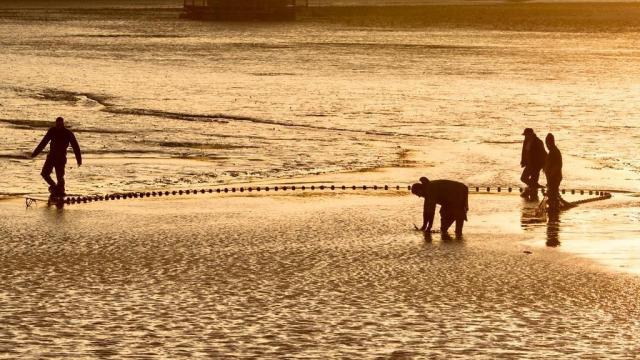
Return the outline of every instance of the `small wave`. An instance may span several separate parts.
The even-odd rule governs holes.
[[[328,114],[320,113],[307,113],[309,114],[304,114],[305,117],[326,117],[330,116]]]
[[[258,124],[274,125],[278,126],[340,132],[353,133],[381,136],[417,136],[415,135],[382,131],[341,128],[304,124],[299,124],[288,122],[272,120],[246,116],[223,114],[224,113],[210,114],[198,114],[174,112],[150,109],[132,108],[125,108],[107,107],[104,111],[115,114],[159,117],[178,120],[212,122],[237,121],[241,121],[250,122]]]
[[[52,121],[39,120],[17,119],[0,119],[0,123],[8,124],[15,128],[28,129],[39,128],[37,129],[48,128],[54,125]]]
[[[86,108],[99,108],[99,107],[103,108],[105,107],[102,103],[95,99],[89,97],[85,95],[81,95],[78,97],[76,102],[80,105],[84,106]]]
[[[331,48],[342,47],[350,49],[357,48],[379,48],[403,50],[409,49],[428,50],[484,50],[494,48],[490,46],[458,45],[434,44],[389,43],[381,42],[308,42],[306,43],[297,43],[301,45],[309,45],[315,47],[329,47]]]
[[[225,150],[236,149],[257,148],[256,146],[244,145],[221,144],[217,143],[207,143],[185,142],[158,142],[157,145],[162,147],[177,148],[207,149],[212,150]]]
[[[121,130],[105,129],[95,129],[91,128],[85,129],[75,129],[71,126],[70,125],[70,129],[77,133],[86,133],[107,134],[129,134],[134,132],[132,131]]]
[[[21,154],[0,154],[0,159],[13,160],[23,160],[30,159],[30,154],[28,153],[25,153]]]
[[[18,119],[0,119],[0,123],[8,124],[13,128],[26,130],[47,129],[55,125],[52,120],[40,120]],[[97,129],[92,128],[74,129],[72,125],[68,127],[77,133],[87,133],[110,134],[122,134],[131,133],[131,131],[122,130],[104,129],[97,128]]]
[[[25,196],[30,194],[27,192],[8,192],[0,191],[0,201],[2,201],[13,200],[22,196]]]
[[[109,106],[108,99],[106,96],[92,93],[82,92],[78,92],[55,89],[46,89],[38,92],[34,95],[36,98],[53,101],[70,102],[76,103],[80,102],[85,104],[89,103],[93,105],[99,105],[103,107]]]
[[[251,75],[258,76],[268,77],[269,76],[291,76],[298,75],[294,73],[278,72],[254,72],[256,73],[251,73]]]
[[[69,35],[65,35],[61,37],[91,38],[159,38],[157,39],[166,38],[186,38],[189,36],[184,35],[162,34],[73,34]]]
[[[515,140],[511,141],[505,140],[506,141],[492,140],[486,140],[481,142],[481,143],[488,144],[520,144],[523,142],[520,140]]]
[[[410,43],[374,42],[360,42],[356,41],[350,42],[333,41],[319,42],[309,42],[302,41],[298,42],[285,43],[273,42],[264,42],[260,43],[252,42],[227,42],[214,44],[219,51],[249,50],[253,51],[257,49],[268,51],[279,51],[288,50],[292,51],[305,49],[326,50],[331,51],[338,49],[349,51],[389,51],[400,52],[404,51],[419,52],[457,52],[461,53],[476,52],[485,52],[494,51],[501,48],[497,46],[482,45],[460,45],[440,44],[436,43],[430,44]],[[260,76],[273,76],[296,75],[296,73],[284,72],[254,72],[253,75]]]
[[[289,122],[246,116],[226,114],[222,113],[210,114],[201,114],[167,111],[151,109],[119,107],[109,102],[109,97],[93,93],[83,92],[78,92],[55,89],[45,89],[35,93],[35,98],[56,101],[72,102],[77,103],[82,101],[94,103],[100,105],[100,110],[109,113],[121,115],[148,116],[178,120],[190,121],[211,122],[227,123],[230,121],[242,121],[268,125],[296,128],[349,133],[365,134],[375,136],[394,136],[439,138],[434,136],[410,134],[388,131],[355,129],[334,127],[306,124],[300,124]],[[27,89],[22,91],[30,93]]]
[[[154,150],[140,149],[113,149],[95,150],[90,149],[82,151],[83,155],[91,154],[94,155],[135,155],[133,154],[142,155],[147,155],[152,154],[150,155],[158,154],[158,152]]]

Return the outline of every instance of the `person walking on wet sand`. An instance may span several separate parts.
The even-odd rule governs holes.
[[[423,225],[418,229],[423,231],[430,232],[432,228],[434,219],[436,204],[440,205],[441,228],[440,231],[445,234],[454,221],[456,223],[455,232],[456,236],[461,236],[464,223],[467,219],[468,205],[468,187],[459,182],[448,180],[439,180],[429,181],[426,177],[421,177],[419,183],[412,184],[411,191],[413,194],[424,198]]]
[[[547,181],[547,189],[548,213],[556,213],[560,210],[561,206],[565,206],[569,204],[561,198],[559,189],[562,178],[562,167],[563,165],[561,153],[555,143],[555,138],[553,134],[549,133],[545,138],[545,142],[549,152],[546,158],[544,170]]]
[[[524,168],[521,177],[521,181],[527,185],[526,189],[521,196],[527,198],[537,198],[537,189],[542,186],[538,183],[541,169],[545,166],[546,152],[543,143],[531,128],[526,128],[523,133],[525,137],[522,148],[521,167]]]
[[[80,148],[73,132],[66,128],[62,117],[58,117],[55,122],[55,126],[50,128],[39,144],[33,152],[31,158],[36,157],[46,146],[50,141],[50,150],[40,174],[49,185],[49,191],[53,197],[65,196],[65,168],[67,160],[67,149],[71,144],[78,166],[82,166],[82,160]],[[55,168],[57,183],[51,178],[51,173]]]

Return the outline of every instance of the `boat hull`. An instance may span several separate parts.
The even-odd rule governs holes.
[[[295,1],[287,0],[244,0],[240,1],[218,0],[193,0],[185,2],[184,9],[182,17],[192,19],[219,21],[292,21],[296,19],[296,8]]]

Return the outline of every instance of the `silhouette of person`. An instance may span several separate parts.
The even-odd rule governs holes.
[[[78,166],[82,166],[82,160],[80,148],[75,136],[70,130],[65,127],[63,117],[58,117],[55,122],[55,126],[50,128],[39,144],[33,152],[31,158],[36,157],[47,145],[50,141],[50,150],[40,174],[49,185],[49,191],[53,197],[65,196],[65,167],[67,160],[67,149],[71,144]],[[51,173],[55,168],[57,183],[51,178]]]
[[[549,216],[547,225],[546,236],[547,234],[546,246],[551,247],[557,247],[561,245],[559,234],[560,232],[560,222],[559,213],[558,212],[554,213],[549,213]]]
[[[556,213],[560,210],[560,206],[566,202],[561,199],[559,189],[562,178],[562,169],[563,165],[561,152],[556,145],[554,135],[550,133],[546,136],[545,141],[546,145],[549,150],[545,163],[544,170],[547,181],[547,183],[548,213]]]
[[[521,196],[526,198],[535,199],[537,196],[537,189],[542,186],[538,183],[541,169],[544,167],[546,155],[547,155],[542,142],[531,128],[526,128],[523,133],[525,137],[523,143],[521,161],[521,167],[524,168],[521,177],[521,181],[527,185],[526,189]]]
[[[438,180],[430,181],[425,177],[421,177],[420,182],[412,185],[411,190],[413,194],[424,198],[423,224],[420,228],[421,231],[431,232],[434,218],[436,205],[440,205],[441,228],[440,231],[445,234],[451,225],[456,222],[455,232],[456,236],[461,236],[464,223],[467,219],[468,205],[468,187],[459,182],[448,180]]]

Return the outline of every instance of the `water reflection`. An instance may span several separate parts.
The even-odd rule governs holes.
[[[547,237],[546,245],[549,247],[557,247],[561,245],[559,238],[560,226],[560,217],[558,212],[554,214],[549,214],[548,217],[546,233]]]
[[[557,247],[561,245],[560,238],[559,240],[560,226],[561,222],[559,213],[549,213],[543,210],[544,203],[537,203],[524,200],[521,215],[521,227],[526,231],[531,231],[542,226],[541,225],[546,223],[546,245],[549,247]]]
[[[437,232],[440,234],[441,240],[444,243],[451,243],[460,241],[460,242],[464,240],[464,239],[463,235],[460,235],[456,234],[455,237],[451,236],[448,232]],[[429,232],[424,232],[424,236],[425,242],[430,243],[433,241],[433,233]]]
[[[525,201],[522,202],[521,223],[521,227],[526,231],[535,229],[539,225],[545,223],[547,220],[544,212],[539,211],[539,206],[540,206],[538,202]]]
[[[48,223],[53,223],[59,225],[63,223],[65,219],[64,218],[65,212],[64,208],[64,204],[47,204],[45,209],[41,208],[37,208],[27,209],[34,211],[41,214],[42,218]]]

